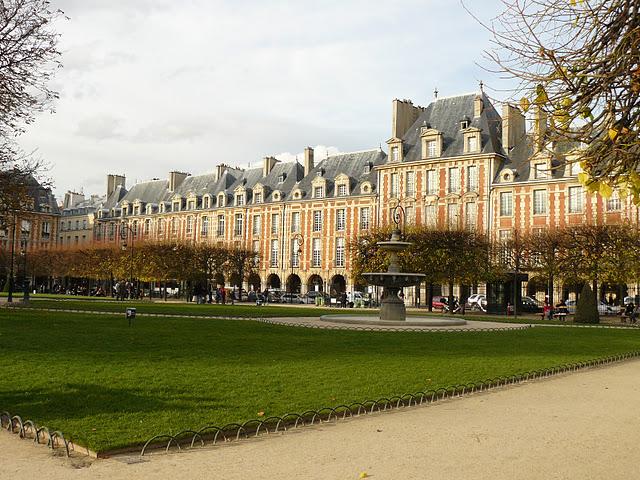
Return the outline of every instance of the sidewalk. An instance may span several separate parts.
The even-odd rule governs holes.
[[[228,445],[174,454],[161,454],[143,458],[133,457],[95,461],[81,457],[70,460],[54,456],[44,447],[38,447],[5,432],[0,432],[1,467],[0,478],[103,479],[223,478],[228,479],[357,479],[362,471],[377,480],[443,478],[454,479],[623,479],[638,478],[637,451],[640,440],[640,423],[636,409],[640,401],[640,385],[637,378],[640,361],[630,361],[618,365],[547,379],[432,405],[359,418],[341,423],[301,429],[297,431]]]

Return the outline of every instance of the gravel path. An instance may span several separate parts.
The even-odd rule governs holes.
[[[394,411],[247,441],[175,454],[144,457],[118,457],[106,460],[54,457],[49,450],[0,431],[1,470],[0,479],[34,478],[61,479],[244,479],[357,479],[364,471],[373,479],[415,479],[438,478],[461,479],[621,479],[638,478],[637,454],[640,443],[640,421],[636,412],[640,401],[640,385],[637,381],[640,359],[607,367],[569,374],[426,406]]]

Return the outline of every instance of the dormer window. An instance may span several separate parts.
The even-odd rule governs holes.
[[[279,201],[281,198],[280,192],[279,191],[275,191],[273,194],[273,200],[275,201]]]
[[[236,194],[235,199],[235,205],[238,206],[243,206],[245,203],[245,195],[242,193],[238,193],[240,194]]]
[[[477,138],[474,136],[472,136],[467,138],[467,151],[470,152],[475,152],[477,149]]]
[[[371,172],[372,168],[372,164],[370,162],[366,164],[365,163],[364,169],[364,173],[367,174]]]
[[[324,187],[320,186],[316,186],[313,191],[314,193],[313,197],[316,198],[323,198],[324,196]]]
[[[400,160],[399,149],[399,147],[397,146],[393,146],[391,149],[391,157],[392,161],[396,162]]]
[[[194,198],[193,200],[189,200],[187,203],[187,209],[190,210],[194,210],[196,207],[196,201]]]
[[[442,133],[435,129],[430,128],[426,126],[421,127],[422,151],[422,158],[436,158],[442,156],[442,145],[443,147]]]
[[[545,179],[549,178],[547,166],[546,162],[542,162],[540,163],[536,163],[534,166],[534,175],[535,179]]]
[[[283,173],[278,176],[278,183],[284,183],[284,182],[286,178],[286,174]]]
[[[469,120],[467,119],[462,119],[460,123],[460,128],[461,130],[465,130],[465,129],[469,128]]]
[[[263,203],[263,196],[262,192],[255,192],[254,195],[254,202],[255,204],[259,204]]]
[[[481,148],[481,144],[480,129],[476,128],[467,128],[464,133],[464,153],[480,153]]]
[[[339,184],[337,187],[337,196],[347,196],[348,194],[347,184]]]
[[[179,200],[173,201],[172,206],[172,211],[176,212],[179,211],[180,211],[181,203],[180,199]]]
[[[225,195],[222,193],[220,193],[217,198],[218,200],[218,207],[224,207],[225,205]]]
[[[209,196],[205,196],[204,198],[203,196],[203,209],[209,209],[210,207],[210,198]]]

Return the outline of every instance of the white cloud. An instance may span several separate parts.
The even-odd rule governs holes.
[[[176,2],[165,0],[59,0],[56,5],[72,18],[59,24],[64,67],[54,79],[62,94],[53,116],[43,114],[22,139],[26,149],[37,148],[54,166],[52,173],[59,193],[69,188],[103,192],[102,180],[110,171],[124,173],[130,178],[163,177],[175,167],[195,173],[212,170],[216,163],[246,164],[259,162],[263,156],[276,154],[283,159],[295,159],[306,145],[330,145],[316,149],[316,158],[323,158],[323,148],[338,152],[374,148],[388,139],[390,132],[390,106],[392,98],[412,98],[415,103],[427,104],[436,85],[443,96],[474,90],[480,77],[490,84],[489,76],[475,65],[489,37],[456,3],[433,0],[401,0],[386,3],[351,0],[319,2],[302,1],[198,0]],[[482,2],[486,15],[499,9],[500,2]],[[86,176],[82,178],[75,174],[80,163]]]

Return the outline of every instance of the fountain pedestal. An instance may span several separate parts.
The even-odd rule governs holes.
[[[394,287],[385,287],[380,306],[380,320],[387,321],[406,321],[406,308],[403,300],[399,296],[400,288]]]

